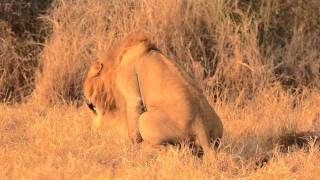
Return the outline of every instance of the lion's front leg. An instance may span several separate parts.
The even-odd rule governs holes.
[[[118,77],[116,82],[118,86],[119,90],[123,97],[125,102],[126,102],[126,121],[128,132],[129,137],[134,143],[138,143],[142,142],[142,139],[139,130],[138,126],[139,128],[138,120],[140,116],[143,112],[143,103],[139,85],[137,74],[135,71],[134,64],[132,64],[132,61],[123,61],[120,66],[119,71]]]
[[[138,129],[135,129],[133,130],[129,132],[128,131],[128,135],[130,139],[133,144],[141,143],[143,140],[140,133]]]
[[[138,120],[140,116],[143,112],[143,104],[141,100],[137,100],[139,101],[136,101],[135,105],[128,105],[127,108],[127,117],[126,121],[128,133],[128,135],[130,139],[133,143],[141,143],[143,140],[139,131],[139,124]]]

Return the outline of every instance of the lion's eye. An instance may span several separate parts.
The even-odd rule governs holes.
[[[86,103],[89,109],[92,110],[96,115],[97,113],[96,108],[94,104],[90,102],[88,102]]]

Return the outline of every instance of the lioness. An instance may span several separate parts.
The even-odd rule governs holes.
[[[101,62],[94,63],[90,69],[84,82],[84,92],[89,108],[95,112],[98,119],[94,122],[100,122],[104,114],[115,110],[121,108],[125,109],[128,134],[131,140],[136,143],[142,142],[145,145],[157,146],[168,143],[178,143],[182,141],[193,141],[203,148],[204,153],[209,151],[211,143],[222,137],[223,133],[223,126],[220,119],[211,107],[202,92],[198,87],[194,80],[173,61],[164,56],[144,34],[133,34],[126,37],[119,46],[109,53],[106,59]]]

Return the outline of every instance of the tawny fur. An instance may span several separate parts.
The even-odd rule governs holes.
[[[144,34],[132,34],[125,38],[101,63],[97,62],[92,66],[85,80],[84,87],[84,91],[85,97],[95,105],[97,110],[98,116],[102,117],[104,113],[120,108],[125,109],[126,116],[126,122],[129,137],[135,142],[142,142],[150,146],[156,146],[167,143],[178,143],[182,141],[191,141],[195,139],[197,143],[201,145],[205,152],[210,149],[210,143],[217,139],[222,137],[223,131],[223,126],[220,119],[211,107],[196,82],[173,61],[165,57]]]

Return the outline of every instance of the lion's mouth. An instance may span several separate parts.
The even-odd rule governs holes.
[[[86,103],[89,109],[96,114],[97,114],[96,107],[91,101],[87,101]]]

